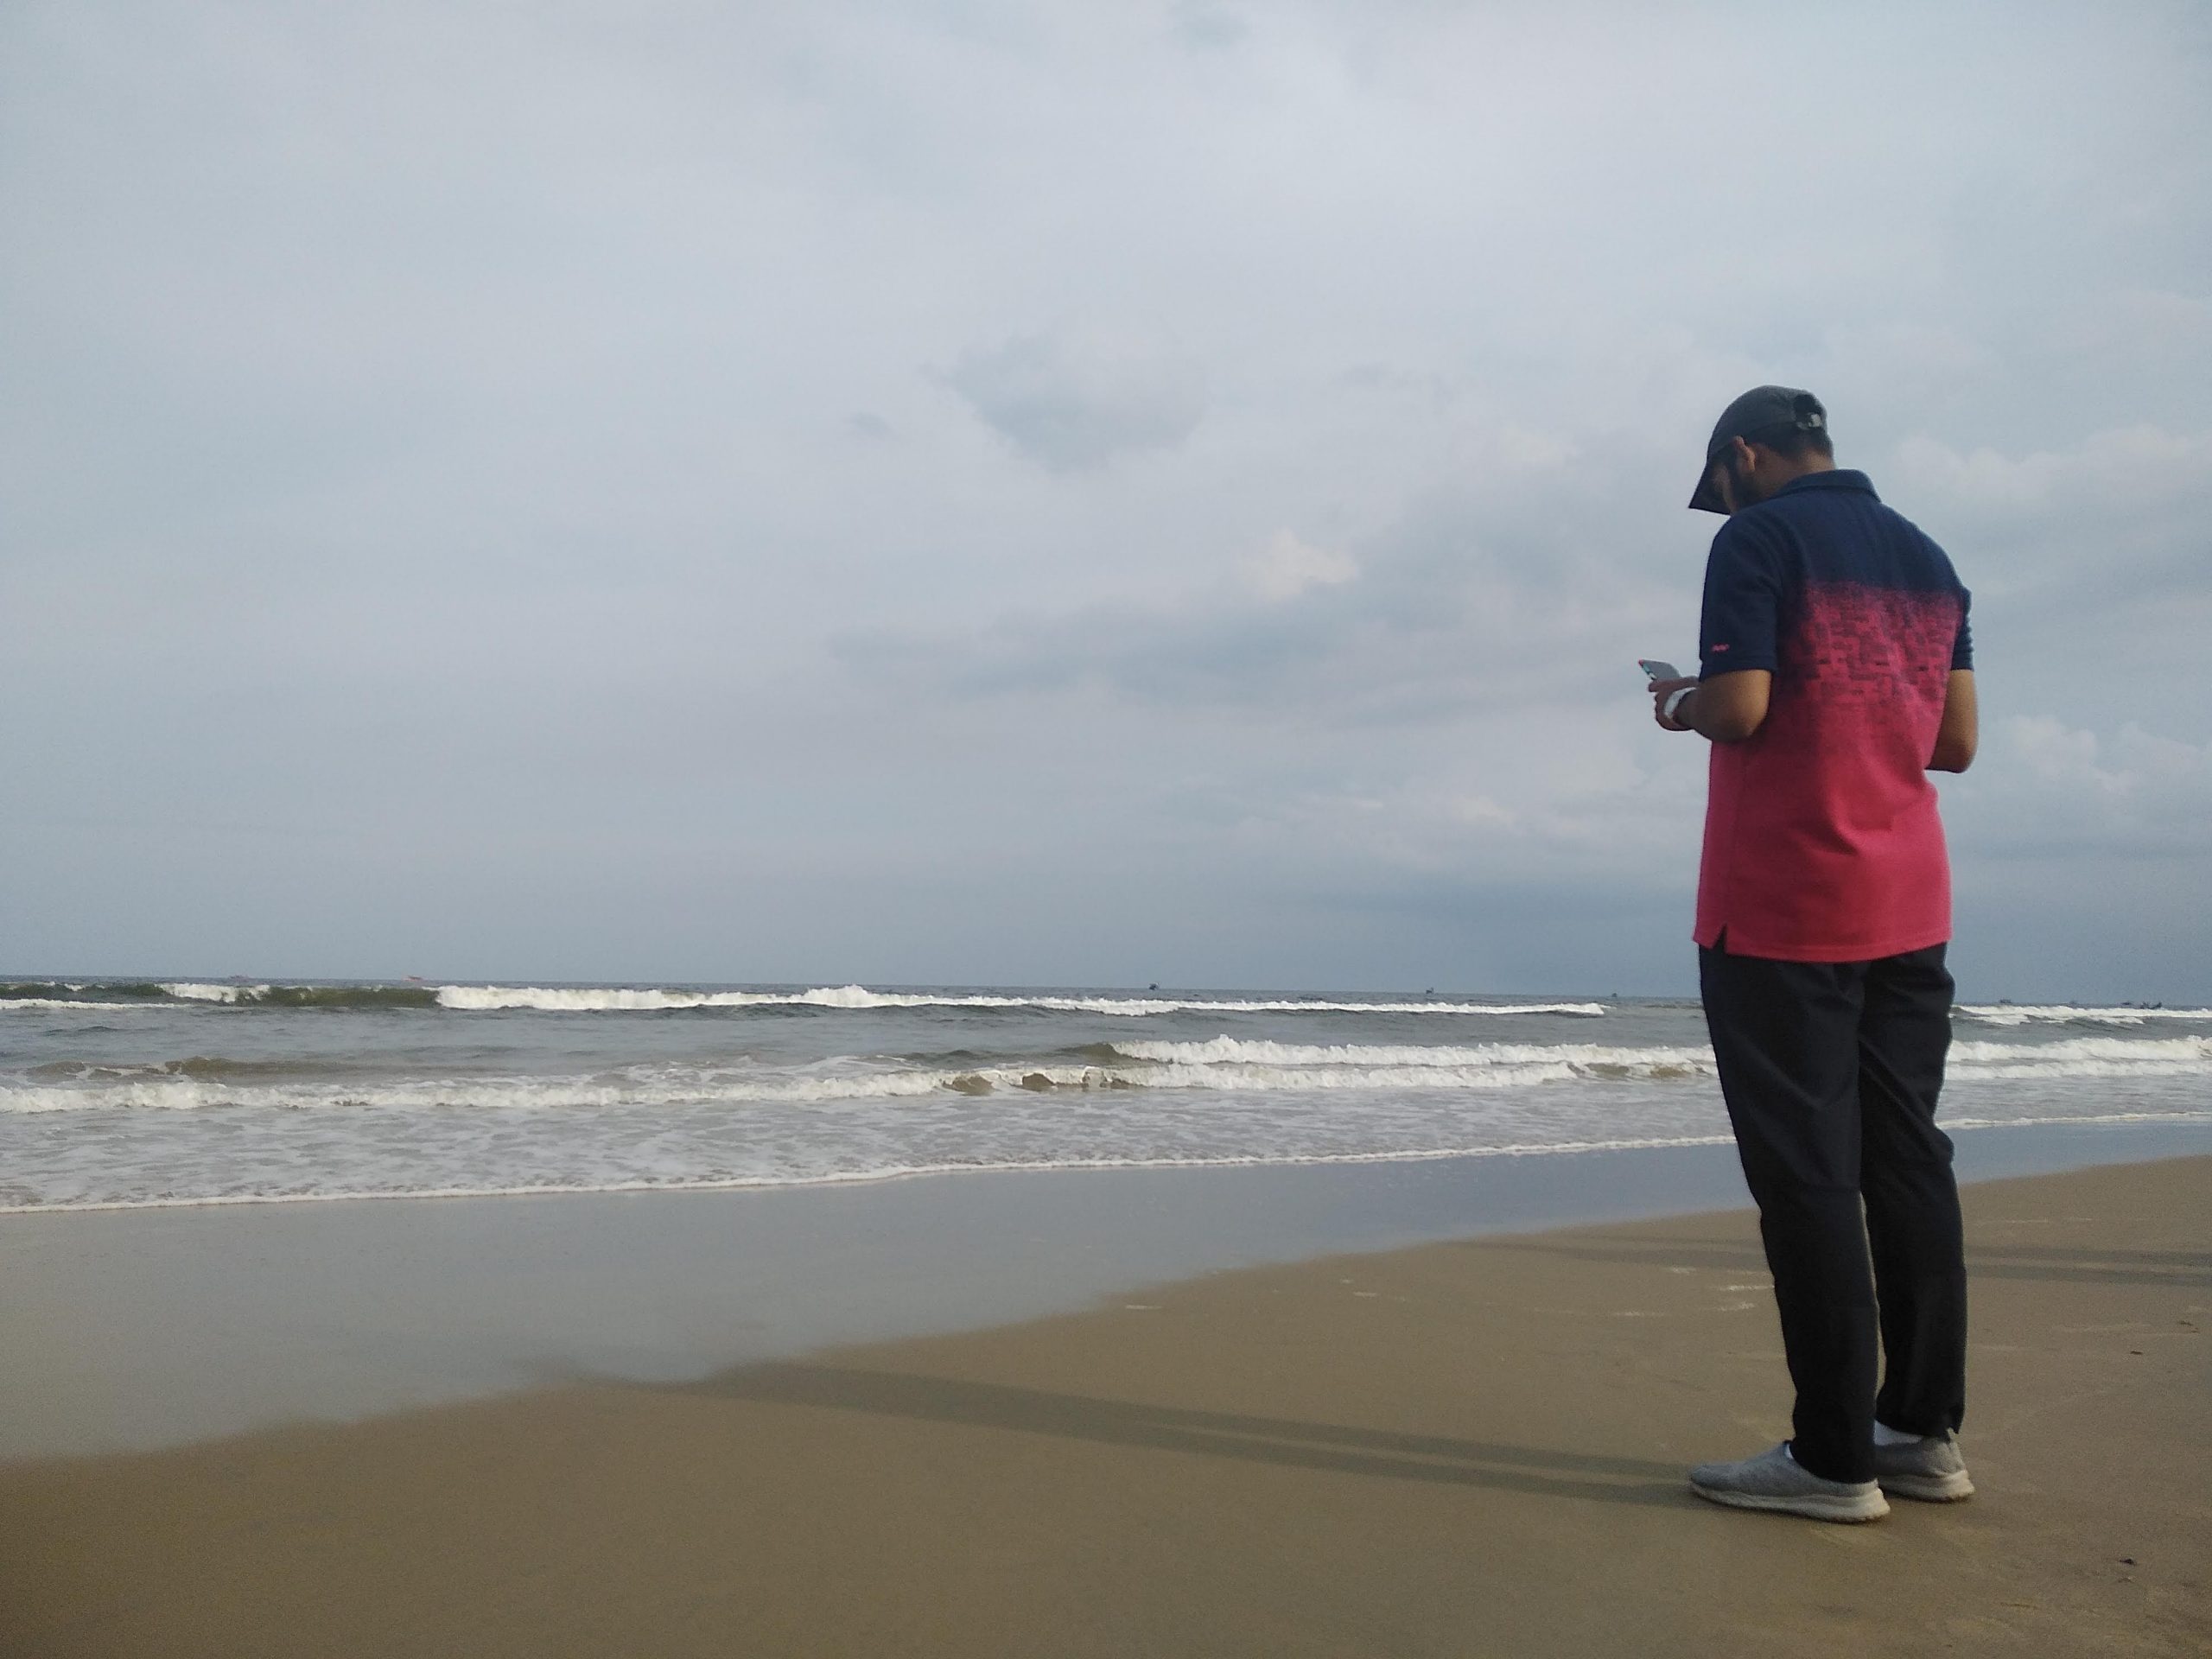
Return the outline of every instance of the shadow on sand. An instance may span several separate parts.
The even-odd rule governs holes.
[[[1970,1247],[1967,1255],[1969,1277],[2033,1281],[2158,1286],[2188,1288],[2212,1287],[2212,1256],[2189,1251],[2115,1250],[2027,1246]],[[1516,1250],[1578,1260],[1671,1268],[1688,1268],[1764,1274],[1767,1264],[1756,1240],[1618,1235],[1591,1242],[1492,1238],[1468,1241],[1468,1248]]]
[[[736,1400],[838,1410],[1061,1438],[1098,1444],[1164,1450],[1325,1471],[1478,1487],[1643,1506],[1694,1506],[1677,1464],[1100,1398],[982,1382],[804,1363],[780,1363],[747,1368],[693,1383],[658,1386]]]

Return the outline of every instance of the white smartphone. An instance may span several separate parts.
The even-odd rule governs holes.
[[[1649,659],[1640,659],[1638,665],[1647,675],[1649,680],[1652,682],[1681,677],[1679,671],[1670,663]]]

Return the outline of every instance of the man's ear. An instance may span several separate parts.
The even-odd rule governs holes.
[[[1763,499],[1775,475],[1767,469],[1779,461],[1778,454],[1769,446],[1751,442],[1739,436],[1732,440],[1735,463],[1739,477],[1758,480],[1756,499]]]

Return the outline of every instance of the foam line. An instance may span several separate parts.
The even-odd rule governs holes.
[[[442,1079],[359,1084],[234,1084],[205,1075],[145,1071],[92,1085],[66,1083],[0,1085],[0,1115],[111,1109],[173,1110],[248,1107],[290,1109],[527,1109],[655,1108],[666,1106],[850,1101],[956,1094],[1147,1090],[1306,1092],[1384,1090],[1497,1090],[1573,1078],[1677,1077],[1697,1075],[1701,1063],[1670,1058],[1677,1050],[1616,1050],[1618,1058],[1598,1062],[1552,1058],[1452,1065],[1410,1065],[1290,1066],[1238,1063],[1108,1065],[1020,1065],[905,1070],[809,1076],[661,1072],[649,1080],[609,1083],[584,1077]]]
[[[1179,1012],[1415,1014],[1477,1015],[1548,1014],[1601,1018],[1607,1009],[1597,1002],[1487,1003],[1444,1001],[1350,1001],[1309,998],[1257,999],[879,992],[857,985],[816,988],[795,992],[707,991],[648,988],[448,986],[436,990],[439,1006],[461,1011],[634,1012],[709,1008],[809,1007],[849,1010],[933,1007],[1090,1013],[1122,1017],[1140,1017]]]
[[[2212,1009],[2108,1007],[1981,1005],[1965,1005],[1955,1009],[1957,1015],[1983,1023],[2001,1026],[2017,1026],[2035,1023],[2086,1024],[2131,1027],[2158,1020],[2212,1021]]]
[[[868,1169],[805,1175],[565,1184],[544,1183],[498,1186],[369,1189],[303,1193],[244,1193],[205,1197],[0,1205],[0,1215],[86,1213],[98,1211],[404,1199],[484,1198],[563,1195],[707,1192],[801,1187],[846,1186],[944,1174],[1306,1166],[1427,1162],[1461,1158],[1517,1158],[1732,1145],[1731,1135],[1605,1139],[1545,1144],[1484,1145],[1387,1152],[1206,1157],[1104,1158],[887,1165]],[[2082,1116],[1954,1120],[1946,1129],[1964,1132],[2018,1128],[2203,1122],[2207,1114],[2190,1112],[2124,1112]]]
[[[1122,1042],[1096,1051],[1123,1058],[1111,1064],[1007,1063],[963,1067],[887,1065],[845,1058],[830,1065],[861,1070],[740,1072],[693,1066],[665,1066],[628,1077],[495,1077],[241,1083],[262,1065],[204,1058],[131,1068],[52,1064],[35,1082],[0,1084],[0,1116],[95,1109],[191,1110],[213,1107],[299,1109],[645,1109],[670,1106],[854,1101],[1007,1091],[1193,1090],[1304,1094],[1324,1091],[1494,1090],[1565,1081],[1678,1081],[1713,1076],[1711,1051],[1690,1046],[1296,1045],[1223,1037],[1200,1042]],[[2165,1039],[2083,1038],[2040,1045],[1969,1041],[1954,1044],[1949,1075],[1957,1082],[2012,1079],[2177,1077],[2212,1075],[2212,1037]]]

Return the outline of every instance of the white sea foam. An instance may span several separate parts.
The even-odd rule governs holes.
[[[1489,1044],[1471,1046],[1297,1045],[1222,1037],[1202,1042],[1118,1041],[1113,1051],[1127,1057],[1219,1071],[1314,1069],[1322,1075],[1342,1076],[1355,1071],[1434,1071],[1441,1082],[1491,1068],[1566,1067],[1567,1075],[1588,1077],[1624,1077],[1660,1078],[1713,1076],[1716,1065],[1709,1047]],[[2082,1038],[2042,1044],[1960,1040],[1950,1050],[1951,1076],[1961,1079],[2212,1075],[2212,1039],[2191,1036],[2171,1039]]]
[[[965,1173],[1069,1173],[1123,1170],[1211,1169],[1414,1163],[1475,1158],[1516,1158],[1731,1145],[1729,1135],[1688,1135],[1611,1138],[1541,1143],[1479,1144],[1387,1151],[1238,1155],[1080,1157],[1034,1160],[963,1160],[889,1164],[832,1171],[702,1178],[588,1180],[576,1182],[241,1192],[199,1197],[176,1196],[41,1203],[0,1203],[0,1215],[386,1199],[457,1198],[594,1194],[707,1192],[776,1188],[867,1185],[923,1176]]]
[[[616,1178],[494,1184],[423,1185],[345,1185],[319,1189],[274,1190],[30,1202],[0,1202],[0,1215],[397,1199],[467,1198],[537,1196],[703,1192],[872,1184],[940,1174],[1276,1167],[1430,1162],[1459,1159],[1520,1158],[1727,1146],[1732,1138],[1723,1133],[1562,1140],[1547,1142],[1481,1143],[1386,1150],[1178,1156],[1075,1156],[1034,1159],[957,1159],[885,1163],[836,1170],[794,1171],[721,1177]],[[1952,1119],[1945,1126],[1953,1132],[2036,1127],[2106,1127],[2203,1122],[2204,1113],[2184,1111],[2126,1111],[2090,1114]]]
[[[320,1111],[451,1109],[645,1111],[662,1107],[848,1102],[1006,1092],[1166,1090],[1292,1094],[1512,1090],[1558,1082],[1668,1082],[1712,1077],[1715,1063],[1706,1047],[1494,1044],[1472,1046],[1300,1045],[1222,1037],[1201,1042],[1128,1042],[1113,1046],[1116,1063],[985,1064],[959,1068],[841,1058],[808,1068],[647,1066],[615,1075],[245,1083],[177,1073],[169,1065],[115,1069],[72,1080],[0,1084],[0,1115],[94,1109],[188,1111],[219,1107]],[[2212,1075],[2212,1037],[2166,1039],[2082,1038],[2039,1045],[1964,1040],[1952,1047],[1950,1075],[1955,1082],[2021,1079],[2183,1077]]]
[[[386,1081],[361,1086],[336,1084],[237,1084],[191,1077],[148,1077],[92,1085],[0,1085],[0,1114],[30,1114],[104,1109],[184,1111],[216,1108],[255,1108],[286,1110],[398,1110],[448,1108],[535,1110],[640,1108],[724,1103],[859,1100],[955,1092],[952,1085],[969,1073],[918,1070],[849,1076],[749,1078],[720,1083],[703,1078],[614,1082],[582,1078],[499,1078]]]
[[[1594,1045],[1483,1044],[1468,1046],[1383,1045],[1303,1045],[1224,1036],[1204,1041],[1116,1040],[1112,1051],[1133,1059],[1204,1065],[1238,1063],[1279,1067],[1430,1067],[1458,1069],[1560,1064],[1593,1069],[1624,1066],[1643,1075],[1662,1075],[1668,1068],[1681,1068],[1681,1075],[1711,1071],[1713,1060],[1709,1048],[1678,1046],[1608,1046]]]
[[[1953,1060],[1975,1063],[2052,1065],[2085,1061],[2111,1061],[2133,1063],[2204,1064],[2212,1061],[2212,1037],[2185,1036],[2176,1038],[2080,1038],[2039,1044],[2018,1044],[1977,1040],[1955,1041],[1950,1051]]]
[[[9,982],[34,1004],[0,1032],[0,1204],[18,1208],[512,1192],[664,1191],[874,1179],[945,1170],[1166,1167],[1514,1155],[1719,1140],[1728,1126],[1695,1005],[1391,997],[795,986],[775,989],[359,984],[54,980]],[[2212,1019],[2190,1026],[2185,1011],[2067,1009],[2060,1024],[1961,1016],[1945,1122],[2212,1120]]]
[[[0,1012],[16,1010],[31,1010],[110,1014],[119,1011],[161,1010],[166,1006],[156,1000],[113,1001],[96,1001],[85,998],[25,997],[0,997]]]
[[[2175,1020],[2212,1022],[2212,1009],[2107,1007],[1984,1005],[1965,1005],[1955,1009],[1957,1015],[1983,1023],[1999,1026],[2018,1026],[2034,1023],[2088,1024],[2134,1027],[2152,1020]]]
[[[2212,1075],[2212,1039],[2194,1036],[2171,1039],[2084,1038],[2037,1045],[1971,1041],[1954,1043],[1949,1075],[1955,1079],[2028,1079],[2153,1077]]]
[[[1598,1018],[1607,1011],[1596,1002],[1470,1002],[1429,999],[1400,1001],[1123,996],[879,992],[857,985],[816,988],[795,992],[714,991],[648,988],[447,986],[435,993],[441,1007],[464,1011],[626,1012],[762,1007],[815,1007],[848,1010],[931,1007],[1035,1010],[1139,1017],[1182,1012],[1412,1014],[1480,1015],[1549,1014]]]
[[[1604,1051],[1618,1057],[1593,1062],[1534,1050],[1517,1061],[1491,1058],[1468,1064],[1270,1065],[1233,1061],[1142,1063],[1122,1065],[1046,1064],[848,1071],[821,1075],[704,1073],[667,1067],[651,1077],[616,1080],[572,1077],[397,1081],[369,1084],[241,1084],[190,1076],[132,1075],[87,1084],[0,1084],[0,1114],[36,1114],[86,1109],[189,1110],[237,1107],[299,1110],[466,1109],[541,1110],[858,1101],[1021,1091],[1189,1090],[1261,1091],[1498,1090],[1575,1078],[1667,1077],[1690,1075],[1694,1060],[1674,1058],[1677,1051]]]
[[[184,1001],[230,1004],[255,1000],[266,995],[271,988],[268,984],[211,983],[184,982],[163,983],[161,988],[168,995]]]
[[[713,1008],[808,1007],[852,1011],[931,1007],[1021,1010],[1140,1017],[1191,1012],[1240,1013],[1604,1016],[1606,1005],[1586,1001],[1470,1001],[1429,997],[1392,1001],[1279,998],[875,991],[859,985],[816,987],[795,991],[706,990],[656,988],[447,986],[435,990],[437,1006],[462,1012],[521,1010],[566,1013],[645,1012]],[[359,988],[370,1003],[377,992],[404,993],[405,987],[315,987],[313,996],[297,996],[266,983],[179,981],[160,984],[169,1001],[143,997],[102,999],[98,982],[67,982],[68,996],[29,995],[0,998],[0,1010],[157,1009],[181,1002],[230,1007],[344,1001],[347,989]],[[1999,1004],[1960,1006],[1955,1012],[1961,1021],[2001,1027],[2056,1024],[2131,1028],[2155,1021],[2212,1022],[2212,1008]]]

